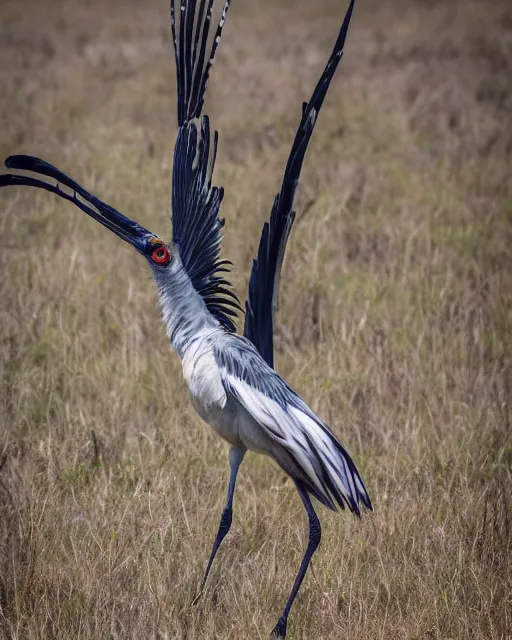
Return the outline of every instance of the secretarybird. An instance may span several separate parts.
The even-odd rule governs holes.
[[[172,240],[168,243],[100,200],[51,164],[34,157],[22,155],[7,157],[5,164],[9,169],[24,170],[56,180],[57,184],[22,174],[0,175],[0,186],[29,186],[44,189],[69,201],[124,240],[147,259],[156,283],[163,319],[170,342],[182,361],[183,373],[194,406],[202,419],[230,444],[230,475],[227,501],[200,589],[201,593],[219,546],[231,526],[233,497],[238,470],[247,450],[270,456],[294,482],[309,518],[309,541],[289,597],[271,637],[285,638],[288,616],[322,532],[310,497],[333,510],[346,507],[359,516],[361,504],[372,510],[369,495],[349,453],[328,428],[273,368],[273,319],[284,251],[294,219],[293,203],[303,161],[321,106],[341,57],[354,4],[351,0],[331,55],[309,101],[303,104],[302,115],[286,166],[280,192],[275,197],[269,221],[263,227],[257,258],[253,262],[245,311],[244,337],[237,335],[234,320],[241,308],[226,276],[230,262],[219,259],[223,220],[218,216],[224,189],[211,185],[219,134],[211,131],[208,116],[202,114],[205,89],[231,0],[226,0],[211,45],[209,36],[214,0],[182,0],[178,6],[171,0],[171,25],[177,71],[178,130],[172,176]]]

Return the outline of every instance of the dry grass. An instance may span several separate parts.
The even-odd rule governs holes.
[[[277,332],[277,366],[352,450],[374,498],[376,512],[362,521],[321,511],[325,537],[291,616],[290,639],[503,639],[512,637],[512,435],[509,403],[512,396],[512,11],[506,1],[360,2],[356,11],[345,58],[323,111],[304,171],[297,224],[290,243]],[[85,638],[266,638],[279,614],[299,562],[305,539],[305,518],[291,483],[267,460],[250,455],[241,469],[233,529],[218,557],[206,597],[198,608],[191,606],[217,526],[228,476],[226,447],[195,415],[184,391],[179,360],[170,352],[158,315],[154,287],[140,257],[80,212],[42,192],[8,189],[0,193],[0,363],[0,637],[14,639]],[[0,156],[19,151],[44,156],[125,213],[157,232],[168,235],[169,178],[175,131],[175,95],[166,2],[17,2],[2,2],[0,25]],[[235,285],[243,298],[252,254],[282,172],[302,99],[308,96],[331,46],[346,5],[332,0],[255,4],[235,1],[210,87],[208,110],[222,135],[217,177],[227,190],[225,252],[236,263]]]

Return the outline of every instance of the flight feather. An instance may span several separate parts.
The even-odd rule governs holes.
[[[342,55],[354,4],[353,0],[349,7],[330,57],[309,101],[303,104],[302,115],[288,159],[280,192],[275,196],[270,221],[264,224],[258,250],[257,257],[253,262],[249,283],[244,330],[244,334],[256,347],[268,365],[273,366],[273,343],[274,315],[277,308],[280,274],[287,241],[295,218],[293,204],[304,158],[323,102]]]
[[[201,114],[209,72],[216,53],[230,1],[226,0],[212,43],[209,38],[214,0],[181,0],[177,8],[177,1],[171,0],[171,23],[177,73],[177,93],[178,133],[175,147],[172,183],[172,207],[173,241],[177,245],[183,265],[196,291],[202,296],[209,311],[225,329],[231,332],[235,331],[234,319],[241,308],[228,280],[222,274],[228,271],[231,263],[220,259],[223,220],[218,216],[224,192],[222,187],[212,186],[212,178],[218,143],[218,134],[210,129],[209,117]]]

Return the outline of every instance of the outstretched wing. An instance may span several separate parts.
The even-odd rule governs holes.
[[[254,344],[265,361],[273,368],[273,330],[274,316],[277,306],[280,273],[286,245],[295,216],[293,209],[294,198],[305,154],[320,110],[331,81],[341,58],[355,0],[351,0],[332,53],[309,102],[303,104],[302,116],[287,163],[280,192],[276,195],[271,214],[270,221],[265,223],[262,232],[257,257],[253,262],[246,305],[244,335]]]
[[[231,0],[226,0],[208,55],[209,35],[214,0],[181,0],[178,13],[175,0],[171,0],[171,22],[177,71],[178,133],[174,154],[172,185],[172,208],[173,240],[178,248],[182,262],[194,287],[204,300],[209,311],[229,331],[235,331],[234,321],[240,306],[228,280],[221,274],[228,271],[230,263],[219,258],[221,243],[221,232],[224,222],[218,215],[223,196],[223,189],[212,185],[212,176],[217,148],[218,134],[210,131],[209,118],[201,114],[209,71],[214,59],[229,6]]]
[[[341,509],[346,503],[351,511],[359,515],[361,501],[368,509],[372,509],[371,501],[360,475],[350,455],[329,429],[309,408],[298,394],[271,368],[265,363],[251,343],[244,338],[238,337],[219,347],[212,347],[226,394],[235,398],[254,419],[273,443],[272,450],[267,452],[275,458],[291,476],[304,481],[309,492],[326,506],[334,510],[338,504]]]

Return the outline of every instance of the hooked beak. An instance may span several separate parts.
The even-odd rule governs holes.
[[[8,169],[13,169],[29,171],[52,178],[71,190],[72,194],[63,191],[58,184],[54,185],[42,180],[24,175],[6,174],[0,175],[0,187],[17,185],[34,187],[44,189],[62,198],[71,202],[122,239],[130,244],[138,251],[146,255],[152,248],[154,244],[163,243],[152,233],[137,223],[124,216],[114,208],[95,197],[76,182],[52,165],[38,158],[25,155],[15,155],[7,158],[4,163]]]

